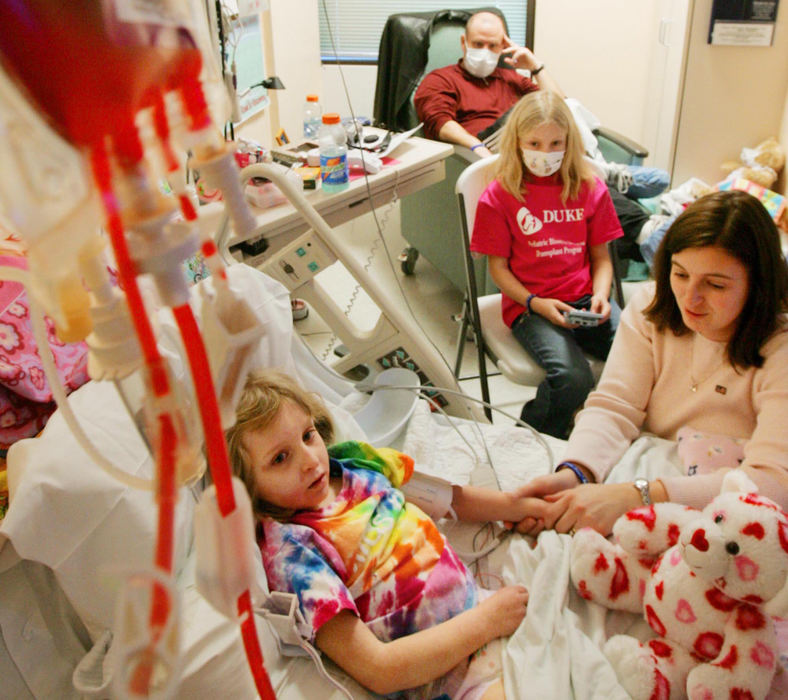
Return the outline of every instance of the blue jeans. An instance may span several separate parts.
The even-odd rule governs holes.
[[[661,169],[647,166],[629,165],[627,167],[633,178],[633,182],[629,187],[626,193],[628,197],[635,199],[651,198],[660,194],[669,186],[669,176],[667,172]]]
[[[658,248],[677,215],[673,215],[665,219],[649,236],[646,240],[639,244],[640,250],[644,260],[648,264],[649,269],[653,270],[653,261]]]
[[[611,299],[611,314],[607,322],[595,327],[580,327],[568,329],[555,325],[538,314],[521,314],[512,325],[512,331],[517,340],[531,356],[546,372],[546,377],[538,387],[535,398],[525,404],[521,413],[522,420],[541,432],[563,439],[567,437],[577,409],[581,407],[594,384],[594,379],[584,351],[602,360],[606,360],[619,320],[621,311],[615,301]],[[569,304],[576,308],[588,308],[591,295],[587,295]]]

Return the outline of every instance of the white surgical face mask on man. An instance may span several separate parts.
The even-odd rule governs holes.
[[[523,161],[530,172],[535,175],[541,177],[546,177],[551,175],[558,171],[561,165],[566,151],[557,151],[547,152],[522,148]]]
[[[491,74],[495,69],[498,63],[499,55],[485,48],[467,48],[463,61],[463,67],[472,75],[478,78],[485,78]]]

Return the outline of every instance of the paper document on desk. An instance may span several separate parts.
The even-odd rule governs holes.
[[[389,143],[383,150],[376,154],[381,158],[388,155],[401,145],[406,140],[422,127],[422,123],[419,123],[417,126],[407,131],[398,133],[388,132],[391,136]]]

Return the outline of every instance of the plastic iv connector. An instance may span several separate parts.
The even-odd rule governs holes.
[[[237,601],[242,593],[251,589],[254,598],[260,598],[260,592],[254,577],[255,537],[251,503],[244,484],[236,477],[231,478],[236,507],[224,517],[220,514],[216,497],[216,490],[214,484],[206,489],[195,509],[194,526],[196,557],[196,581],[199,592],[214,608],[232,620],[238,618]]]

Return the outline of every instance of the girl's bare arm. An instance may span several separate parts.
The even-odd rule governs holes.
[[[350,611],[344,610],[321,627],[316,636],[317,646],[360,684],[376,693],[385,694],[419,686],[442,676],[485,644],[495,638],[512,634],[525,616],[528,597],[526,589],[521,586],[506,586],[474,607],[441,624],[390,642],[379,641],[361,619]]]
[[[453,485],[452,507],[459,520],[470,522],[504,521],[517,523],[528,517],[543,518],[548,508],[546,503],[541,498],[527,497],[519,494],[519,491],[503,492],[481,487]]]
[[[530,292],[515,276],[510,270],[507,258],[495,256],[488,256],[488,265],[491,276],[498,287],[507,296],[521,305],[526,306]],[[532,299],[531,308],[532,313],[537,313],[556,325],[570,327],[562,316],[563,311],[571,310],[571,306],[560,300],[548,298],[536,297]]]

